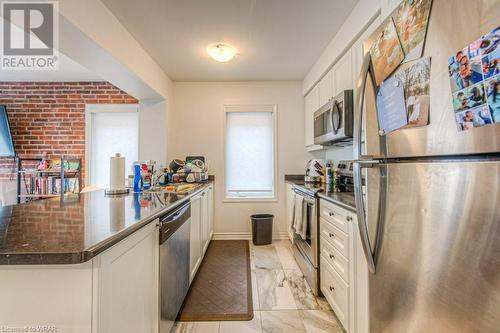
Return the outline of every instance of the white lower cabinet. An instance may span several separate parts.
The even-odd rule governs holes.
[[[190,229],[190,283],[192,281],[201,262],[201,258],[202,254],[201,249],[202,244],[201,235],[201,196],[199,194],[191,198],[191,206]]]
[[[62,333],[158,333],[159,293],[159,224],[157,220],[151,222],[111,247],[84,263],[72,265],[0,265],[0,296],[9,302],[0,302],[0,325],[13,332],[21,329],[42,327]],[[213,230],[213,185],[210,185],[191,199],[191,268],[190,281],[194,277],[212,236]]]
[[[214,225],[214,196],[213,185],[209,185],[207,192],[208,210],[208,224],[209,226],[208,231],[209,235],[208,236],[209,240],[211,240],[213,235]]]
[[[191,215],[190,238],[190,281],[191,283],[199,267],[210,242],[213,232],[213,187],[211,186],[200,193],[191,198]]]
[[[93,332],[109,332],[134,333],[138,332],[153,333],[158,331],[158,282],[159,238],[157,223],[152,222],[124,240],[112,247],[93,259],[93,285],[94,311]]]
[[[320,270],[321,290],[347,332],[367,333],[368,323],[368,281],[367,268],[360,242],[356,214],[331,202],[321,199],[320,204]]]
[[[326,260],[322,255],[320,260],[321,270],[321,290],[344,327],[349,332],[349,286],[336,271]]]
[[[292,229],[291,220],[293,218],[295,201],[295,195],[293,189],[293,187],[290,183],[286,183],[286,223],[287,233],[290,240],[293,241],[293,233]]]

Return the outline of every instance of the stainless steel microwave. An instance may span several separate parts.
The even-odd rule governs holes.
[[[353,130],[353,90],[346,90],[341,93],[330,100],[318,110],[314,114],[314,144],[329,145],[341,142],[352,140]]]

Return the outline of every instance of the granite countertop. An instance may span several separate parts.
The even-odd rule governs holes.
[[[200,184],[190,191],[182,194],[159,192],[145,192],[119,197],[109,197],[104,195],[104,191],[100,191],[66,196],[62,201],[58,198],[43,200],[17,205],[0,207],[0,265],[55,264],[76,264],[85,262],[112,246],[165,213],[186,201],[213,182]]]
[[[327,192],[325,184],[309,184],[304,182],[304,175],[285,175],[285,181],[290,183],[296,186],[301,187],[308,189],[314,190],[320,198],[324,199],[338,205],[351,211],[356,212],[356,208],[355,197],[353,192]]]

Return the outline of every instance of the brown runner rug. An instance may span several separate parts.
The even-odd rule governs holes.
[[[212,241],[208,248],[203,261],[193,281],[188,294],[178,317],[178,321],[238,321],[251,320],[253,316],[253,310],[249,245],[247,240],[219,240]]]

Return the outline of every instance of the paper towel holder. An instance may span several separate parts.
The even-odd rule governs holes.
[[[129,188],[112,188],[108,189],[104,189],[106,190],[104,192],[106,196],[116,196],[125,195],[129,194],[130,191]],[[115,156],[116,158],[122,157],[120,153],[116,153]],[[112,177],[111,174],[110,177]]]
[[[125,195],[129,194],[130,190],[131,189],[126,188],[124,189],[105,189],[104,192],[106,196],[114,196]]]

